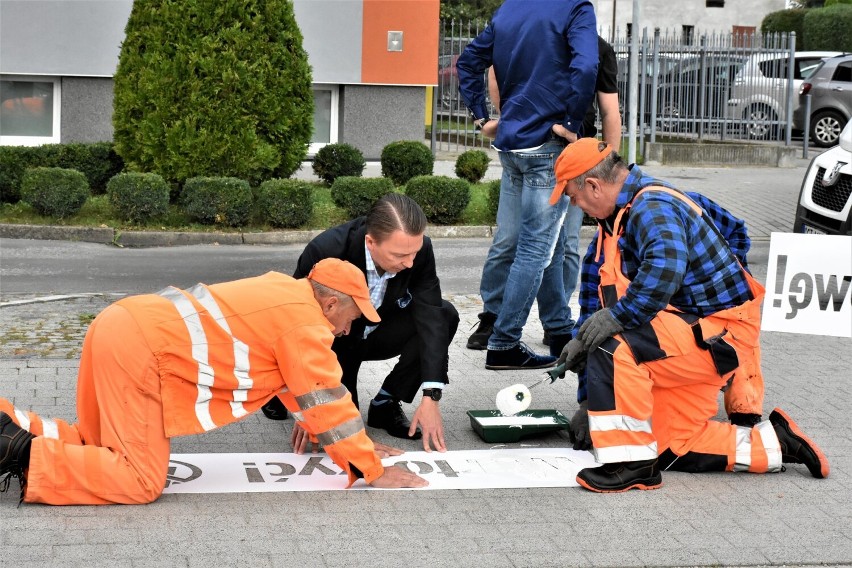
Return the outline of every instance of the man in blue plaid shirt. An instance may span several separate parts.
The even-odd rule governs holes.
[[[683,193],[628,166],[610,147],[593,139],[583,139],[566,147],[556,164],[557,183],[550,201],[554,204],[566,197],[599,222],[598,237],[584,259],[581,289],[581,322],[577,336],[566,345],[559,360],[570,370],[586,374],[580,385],[580,409],[571,422],[577,445],[587,438],[601,467],[581,469],[576,479],[581,486],[596,492],[618,492],[633,489],[656,489],[662,485],[661,470],[781,472],[783,463],[804,463],[814,477],[827,477],[830,465],[821,451],[781,409],[775,409],[766,421],[761,421],[763,394],[759,340],[760,304],[765,290],[744,268],[749,241],[743,222],[704,196]],[[734,423],[715,422],[718,390],[726,389],[725,406]]]

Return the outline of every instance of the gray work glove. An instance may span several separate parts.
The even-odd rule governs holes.
[[[573,445],[573,450],[590,450],[592,447],[591,435],[589,430],[588,407],[588,401],[584,401],[579,404],[579,407],[571,419],[570,424],[569,438]]]
[[[604,308],[599,310],[586,320],[581,326],[577,336],[583,343],[587,352],[592,352],[607,339],[623,331],[623,328],[614,317],[609,308]]]
[[[558,365],[565,364],[565,369],[579,374],[586,367],[586,359],[587,353],[583,344],[579,339],[574,338],[567,343],[563,348],[560,356],[556,363]],[[559,377],[564,379],[564,371]]]

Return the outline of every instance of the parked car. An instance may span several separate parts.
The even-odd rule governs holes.
[[[839,137],[839,145],[827,150],[811,161],[802,184],[794,224],[794,231],[798,233],[852,235],[852,122],[848,122]]]
[[[728,116],[735,120],[746,120],[745,133],[751,139],[775,138],[786,118],[790,68],[789,53],[786,49],[775,52],[755,54],[749,57],[734,79],[728,106]],[[798,91],[801,85],[818,66],[823,59],[842,54],[835,51],[800,51],[793,54],[793,97],[791,103],[793,111],[798,105]]]
[[[799,129],[804,129],[805,115],[805,96],[811,94],[810,137],[817,146],[828,147],[837,144],[840,134],[852,115],[852,56],[848,54],[825,59],[802,84],[799,92],[800,104],[793,116],[793,127]]]
[[[456,62],[459,56],[457,55],[448,54],[439,56],[438,83],[437,93],[439,110],[448,111],[457,111],[464,108],[464,104],[461,100],[459,92],[456,66]]]

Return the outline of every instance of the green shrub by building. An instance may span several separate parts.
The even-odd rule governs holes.
[[[109,197],[110,203],[122,219],[139,224],[143,224],[168,212],[170,188],[163,178],[157,174],[132,172],[119,174],[110,179],[107,185],[107,193]]]
[[[136,0],[132,6],[114,80],[114,137],[116,150],[132,170],[158,173],[170,182],[182,182],[190,177],[233,176],[255,183],[274,177],[286,178],[296,171],[307,153],[313,126],[313,99],[311,73],[291,0],[221,0],[214,2],[195,0]]]
[[[488,209],[495,222],[499,203],[501,180],[492,180],[488,185]]]
[[[834,50],[848,52],[852,52],[852,5],[841,4],[819,9],[810,9],[804,19],[804,33],[808,50]]]
[[[351,219],[367,214],[373,203],[383,196],[394,191],[394,184],[388,178],[365,178],[346,176],[337,178],[331,187],[330,193],[333,202],[339,207],[343,208]]]
[[[481,150],[468,150],[459,155],[455,164],[455,172],[458,177],[467,181],[473,184],[478,183],[484,176],[487,170],[490,160],[488,154]]]
[[[359,149],[351,145],[343,143],[327,144],[318,151],[313,162],[313,172],[329,186],[339,177],[345,176],[360,177],[366,165],[366,162],[362,153]]]
[[[245,225],[248,221],[252,210],[253,196],[251,189],[247,181],[230,177],[197,177],[188,179],[184,185],[181,195],[182,206],[186,214],[191,218],[203,224],[217,224],[235,227]]]
[[[77,213],[86,201],[90,194],[87,178],[79,171],[68,169],[49,167],[38,167],[29,169],[23,174],[20,191],[21,200],[29,204],[41,215],[62,219]]]
[[[461,216],[470,201],[470,186],[465,180],[452,178],[445,176],[435,176],[428,175],[413,177],[405,187],[405,193],[420,205],[430,223],[445,225],[454,224]]]
[[[804,19],[808,9],[791,9],[772,12],[766,15],[761,24],[761,33],[766,36],[778,33],[796,32],[796,49],[801,50],[808,49],[805,47],[804,26]]]
[[[389,144],[383,148],[380,159],[382,175],[390,179],[398,186],[405,185],[411,178],[421,175],[432,175],[434,166],[434,158],[429,148],[419,141],[397,141]]]
[[[271,225],[276,227],[291,228],[299,227],[307,223],[313,211],[313,202],[312,198],[313,188],[311,184],[300,180],[282,179],[272,179],[262,183],[258,189],[258,208],[263,219]]]

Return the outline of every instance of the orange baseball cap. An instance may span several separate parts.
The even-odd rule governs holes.
[[[603,150],[599,150],[599,141],[595,138],[580,138],[575,142],[571,143],[565,148],[557,159],[555,166],[556,184],[549,201],[550,205],[555,205],[563,195],[565,185],[571,180],[576,178],[593,168],[612,152],[612,147],[607,145]]]
[[[325,258],[315,264],[307,278],[334,290],[350,296],[367,319],[374,323],[379,323],[381,320],[370,299],[370,294],[364,273],[354,265],[346,261],[335,258]]]

